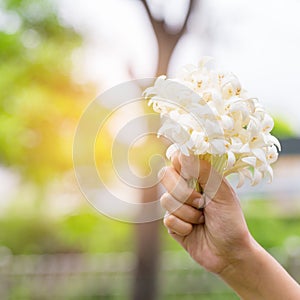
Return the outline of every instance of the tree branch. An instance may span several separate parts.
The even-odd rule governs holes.
[[[189,20],[190,16],[195,4],[195,0],[190,0],[188,9],[185,20],[181,29],[179,33],[180,36],[184,33],[187,27],[187,24]]]
[[[165,24],[165,22],[163,21],[159,21],[155,20],[151,13],[149,6],[146,0],[140,0],[143,5],[145,9],[152,26],[156,36],[158,36],[158,33],[162,31],[165,31],[165,34],[168,35],[173,35],[178,37],[178,39],[183,35],[187,27],[188,19],[189,21],[190,16],[195,4],[195,0],[190,0],[188,10],[183,24],[180,30],[180,31],[175,34],[173,34],[169,33],[162,29]]]
[[[148,4],[146,0],[141,0],[141,2],[143,5],[145,9],[149,19],[154,30],[155,32],[155,27],[156,27],[155,23],[159,22],[155,20],[152,15]],[[156,35],[156,32],[155,33]]]

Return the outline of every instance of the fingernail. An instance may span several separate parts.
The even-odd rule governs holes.
[[[163,178],[166,171],[166,167],[164,167],[158,172],[157,176],[160,181],[162,178]]]
[[[196,198],[192,201],[192,205],[197,208],[198,208],[202,207],[203,203],[203,199],[201,198]]]

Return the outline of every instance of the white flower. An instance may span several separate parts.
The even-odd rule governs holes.
[[[274,123],[272,118],[257,99],[249,96],[248,92],[243,88],[238,79],[233,73],[216,71],[208,68],[207,64],[212,58],[204,58],[199,62],[198,66],[188,65],[183,68],[178,78],[174,79],[169,79],[164,76],[158,77],[153,86],[146,89],[144,95],[149,101],[155,111],[159,113],[163,119],[162,126],[157,135],[163,135],[169,139],[172,144],[167,151],[168,158],[178,149],[185,155],[194,155],[207,160],[215,167],[217,171],[226,176],[232,173],[238,173],[240,178],[238,186],[243,185],[245,178],[249,178],[255,186],[262,178],[266,177],[272,180],[273,176],[273,171],[270,165],[277,160],[280,149],[280,143],[271,133]]]

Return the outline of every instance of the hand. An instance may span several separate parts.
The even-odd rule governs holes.
[[[202,188],[205,189],[209,176],[213,175],[216,180],[220,182],[218,189],[211,194],[213,198],[202,211],[197,210],[204,204],[204,197],[200,194],[188,187],[187,182],[180,176],[182,155],[177,153],[172,159],[173,166],[165,169],[161,172],[161,182],[168,191],[161,198],[161,204],[167,211],[164,221],[165,226],[168,228],[170,235],[182,245],[189,253],[194,260],[211,272],[220,274],[230,265],[234,264],[241,259],[241,255],[245,255],[251,243],[252,238],[249,232],[240,206],[238,197],[227,181],[214,171],[208,162],[204,161],[200,161],[199,175],[198,180]]]
[[[200,194],[188,187],[187,183],[180,174],[186,179],[191,178],[191,174],[195,174],[195,170],[188,174],[188,168],[194,168],[193,164],[185,164],[185,171],[181,172],[182,161],[188,158],[178,154],[172,158],[173,166],[165,169],[160,173],[160,178],[167,191],[161,198],[161,204],[167,211],[164,223],[172,237],[180,243],[190,254],[194,260],[211,272],[218,274],[244,300],[276,300],[289,299],[293,300],[300,299],[300,286],[273,257],[258,244],[249,233],[236,193],[225,179],[220,177],[206,161],[199,161],[198,180],[206,195],[210,196],[210,201],[200,212],[198,208],[204,205],[204,197]]]

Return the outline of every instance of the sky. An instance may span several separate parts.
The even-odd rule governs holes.
[[[297,93],[300,81],[300,22],[298,15],[300,8],[300,0],[243,0],[202,0],[196,11],[191,17],[186,34],[176,47],[169,68],[169,75],[174,77],[181,66],[188,63],[197,63],[203,55],[213,56],[216,60],[216,64],[222,69],[234,72],[251,95],[259,98],[266,108],[272,115],[281,117],[291,124],[296,132],[300,135],[300,97]],[[136,0],[114,0],[108,1],[86,0],[59,0],[61,22],[69,24],[84,35],[85,42],[84,47],[75,51],[73,57],[75,63],[74,76],[79,82],[89,79],[99,83],[99,92],[130,79],[128,69],[137,78],[154,76],[157,53],[157,48],[154,35],[142,5]],[[182,16],[186,10],[186,1],[169,1],[162,5],[160,0],[151,0],[152,7],[157,15],[161,14],[165,16],[170,24],[175,25],[182,20]]]

